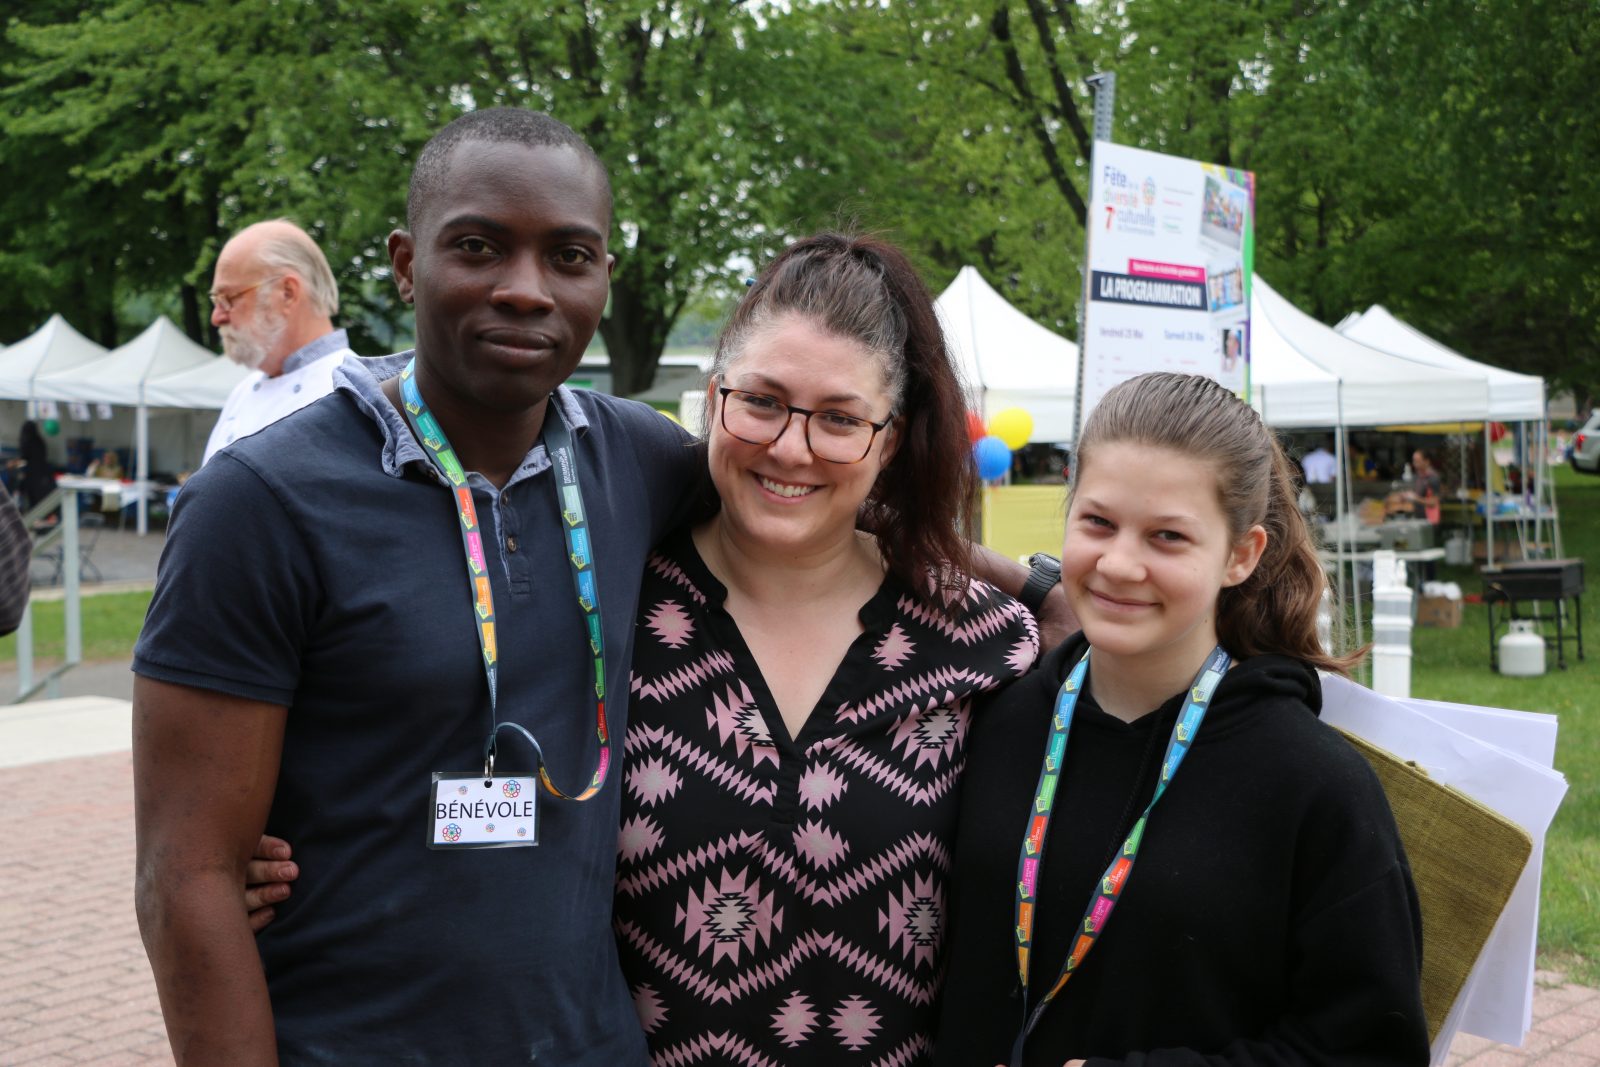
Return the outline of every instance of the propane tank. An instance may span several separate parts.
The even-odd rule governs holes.
[[[1500,674],[1511,676],[1539,676],[1545,674],[1546,643],[1536,630],[1536,623],[1531,620],[1511,620],[1507,633],[1498,640],[1498,654]]]

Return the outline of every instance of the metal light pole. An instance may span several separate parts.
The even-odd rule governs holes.
[[[1090,272],[1088,257],[1088,214],[1092,213],[1096,180],[1095,152],[1094,145],[1100,142],[1112,143],[1116,76],[1114,72],[1104,72],[1089,76],[1086,81],[1094,97],[1093,132],[1088,189],[1088,212],[1086,212],[1084,258],[1077,316],[1078,371],[1074,402],[1073,436],[1074,468],[1076,465],[1076,450],[1082,427],[1085,368],[1085,319]]]

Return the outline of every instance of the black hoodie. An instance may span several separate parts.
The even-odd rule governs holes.
[[[1425,1065],[1430,1055],[1420,999],[1421,929],[1416,897],[1393,818],[1377,779],[1361,756],[1317,716],[1322,697],[1316,672],[1297,659],[1265,655],[1237,663],[1220,684],[1194,744],[1150,818],[1135,865],[1104,933],[1027,1040],[1025,1064],[1058,1067],[1072,1058],[1118,1060],[1142,1067],[1281,1067],[1286,1064]],[[1023,1019],[1013,931],[1018,851],[1030,812],[1057,690],[1086,647],[1081,635],[1054,650],[975,718],[963,786],[944,993],[934,1062],[965,1067],[1005,1064]],[[1131,724],[1106,715],[1086,692],[1078,702],[1043,862],[1030,968],[1030,1006],[1054,984],[1093,887],[1149,799],[1183,694]]]

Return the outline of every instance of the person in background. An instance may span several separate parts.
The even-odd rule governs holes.
[[[1572,450],[1572,434],[1578,427],[1572,420],[1568,420],[1566,425],[1558,428],[1550,435],[1549,454],[1549,462],[1554,465],[1564,463],[1570,459]]]
[[[1320,669],[1345,672],[1357,657],[1331,657],[1319,644],[1315,620],[1326,580],[1295,501],[1289,462],[1259,415],[1220,385],[1203,377],[1161,373],[1137,377],[1112,388],[1087,419],[1071,490],[1060,574],[1083,631],[1054,650],[975,719],[957,834],[949,966],[934,1062],[940,1065],[1211,1067],[1312,1064],[1328,1067],[1425,1067],[1430,1055],[1421,999],[1421,919],[1410,870],[1386,796],[1367,760],[1320,718]]]
[[[1337,463],[1335,455],[1328,449],[1326,440],[1320,440],[1315,447],[1300,460],[1307,484],[1332,484],[1336,479]]]
[[[0,636],[14,632],[18,627],[28,603],[31,584],[29,569],[32,556],[32,540],[10,492],[0,491],[0,550]]]
[[[1415,516],[1436,524],[1440,521],[1440,512],[1442,492],[1442,480],[1429,455],[1421,450],[1416,450],[1412,456],[1413,483],[1408,495],[1412,503]]]
[[[124,475],[124,470],[116,451],[106,450],[90,464],[86,471],[87,477],[114,480],[121,480]]]
[[[1290,460],[1293,471],[1297,507],[1308,524],[1319,520],[1317,500],[1307,483],[1302,462]]]
[[[23,423],[19,432],[18,457],[21,469],[20,486],[25,508],[33,508],[55,489],[55,475],[49,459],[47,445],[36,421],[28,420]]]
[[[252,370],[231,392],[207,442],[202,465],[231,442],[252,434],[333,391],[333,370],[351,353],[345,330],[334,328],[332,320],[340,305],[335,279],[321,249],[301,228],[285,218],[246,226],[225,245],[216,264],[210,296],[213,306],[211,323],[219,329],[226,357]]]

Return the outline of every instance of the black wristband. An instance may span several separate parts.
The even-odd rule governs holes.
[[[1018,598],[1032,613],[1037,614],[1047,595],[1060,581],[1061,564],[1059,560],[1045,553],[1037,553],[1029,558],[1030,574],[1021,591]]]

